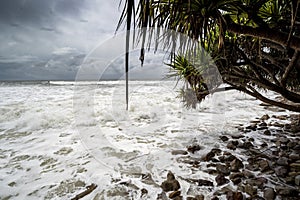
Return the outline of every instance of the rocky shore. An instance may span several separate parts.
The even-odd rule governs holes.
[[[175,150],[171,153],[178,156],[177,162],[183,162],[194,168],[201,168],[205,172],[215,176],[214,181],[200,179],[196,180],[186,180],[201,187],[207,187],[208,190],[214,191],[212,199],[216,200],[219,199],[238,200],[249,199],[263,199],[268,200],[281,199],[292,200],[300,199],[299,193],[300,187],[300,115],[296,115],[286,116],[288,115],[272,116],[265,115],[260,118],[254,119],[249,125],[237,127],[241,133],[237,135],[221,135],[220,138],[226,148],[214,148],[204,156],[200,158],[196,158],[191,155],[202,148],[196,144],[188,146],[186,150]],[[192,200],[196,200],[207,199],[202,193],[195,196],[189,196],[185,199]],[[169,194],[169,198],[178,200],[183,199],[179,192],[175,193],[173,192]],[[165,184],[161,184],[162,189],[167,192]]]
[[[191,144],[184,149],[175,149],[170,152],[177,164],[182,165],[193,171],[193,174],[200,174],[199,178],[184,177],[171,171],[167,172],[162,182],[155,181],[150,174],[135,174],[144,184],[151,185],[161,190],[154,196],[148,194],[151,192],[144,188],[140,188],[128,181],[117,181],[117,187],[107,193],[114,197],[118,196],[124,199],[132,199],[129,194],[133,192],[143,199],[172,200],[216,200],[220,199],[235,200],[293,200],[300,199],[300,115],[280,115],[274,116],[265,115],[255,119],[248,124],[238,126],[239,133],[234,135],[230,133],[226,134],[220,134],[219,141],[215,142],[220,144],[219,148],[212,148],[204,154],[199,153],[205,148],[196,142]],[[187,186],[188,183],[188,189],[183,189],[183,185]]]

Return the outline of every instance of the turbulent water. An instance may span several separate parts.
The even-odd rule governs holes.
[[[200,144],[203,148],[196,154],[201,155],[207,153],[211,148],[223,146],[218,139],[220,135],[229,133],[233,134],[238,132],[236,127],[266,113],[272,114],[273,111],[266,110],[253,98],[237,92],[230,91],[217,94],[207,98],[196,110],[188,110],[184,108],[182,102],[177,98],[179,87],[175,88],[176,82],[168,81],[134,81],[130,82],[129,111],[125,110],[124,82],[116,81],[96,82],[0,82],[0,199],[70,199],[85,190],[85,186],[95,183],[99,187],[83,199],[111,199],[119,193],[118,199],[127,192],[116,188],[121,181],[130,182],[133,192],[145,187],[149,192],[146,199],[156,199],[157,195],[161,190],[157,184],[161,183],[169,170],[183,177],[214,179],[199,171],[194,171],[175,161],[175,156],[170,153],[173,149],[184,149],[188,144],[195,143]],[[139,174],[151,174],[151,181],[142,181]],[[137,191],[128,195],[135,199],[139,199],[140,195]],[[189,189],[188,183],[181,182],[183,192]],[[277,113],[286,111],[276,110]]]

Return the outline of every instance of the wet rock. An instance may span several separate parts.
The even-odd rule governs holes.
[[[242,179],[240,178],[234,178],[236,179],[231,179],[232,183],[235,185],[237,185],[242,182]]]
[[[284,177],[288,174],[288,170],[287,167],[281,166],[277,167],[276,166],[275,171],[276,175],[280,177]]]
[[[244,187],[246,193],[250,195],[251,196],[253,196],[257,194],[257,188],[249,184],[245,185],[245,189]]]
[[[263,172],[269,170],[270,168],[269,164],[267,160],[261,160],[258,162],[260,170]]]
[[[266,130],[266,132],[265,130],[263,134],[269,136],[271,135],[271,132],[268,130]]]
[[[242,172],[244,176],[245,177],[249,178],[253,178],[254,176],[254,174],[250,171],[246,170],[242,170],[244,171]]]
[[[168,200],[168,198],[165,192],[163,192],[157,195],[157,200]]]
[[[228,200],[243,200],[244,198],[242,193],[241,192],[237,192],[229,191],[228,193],[227,191],[226,198]]]
[[[267,123],[263,122],[258,125],[261,127],[267,127]]]
[[[236,149],[238,144],[239,144],[238,141],[234,140],[232,140],[228,142],[227,147],[228,149],[235,150]]]
[[[283,166],[288,166],[289,162],[288,164],[288,158],[284,157],[280,157],[276,162],[278,165]]]
[[[230,170],[229,167],[225,166],[227,165],[217,164],[216,167],[217,172],[226,176],[230,174]]]
[[[201,179],[199,179],[198,182],[198,186],[209,186],[213,187],[213,182],[207,180]]]
[[[169,195],[169,198],[174,199],[176,197],[180,196],[181,192],[182,191],[174,191],[175,192],[171,192]]]
[[[252,124],[248,126],[245,128],[253,131],[256,131],[257,127],[257,125],[256,124]]]
[[[215,155],[215,153],[211,151],[205,155],[202,159],[204,161],[210,161]]]
[[[148,194],[148,190],[144,188],[142,188],[141,191],[141,197],[142,197]]]
[[[285,197],[297,197],[299,193],[299,191],[297,189],[289,187],[276,186],[275,189],[277,194]]]
[[[263,196],[265,199],[266,200],[274,200],[276,198],[276,194],[273,188],[266,188],[264,191]]]
[[[270,119],[270,116],[267,114],[263,115],[260,119],[262,120],[266,120]]]
[[[194,197],[187,197],[186,200],[204,200],[204,195],[197,195]]]
[[[246,137],[244,135],[238,134],[236,135],[231,135],[231,138],[234,139],[240,139]]]
[[[241,160],[237,159],[233,160],[230,164],[231,170],[235,172],[239,171],[240,169],[244,167],[243,162]]]
[[[178,181],[175,178],[174,174],[170,171],[169,171],[167,175],[167,180],[165,181],[161,184],[161,188],[166,192],[171,191],[176,191],[180,189],[180,185]]]
[[[300,163],[298,162],[294,162],[296,163],[291,163],[290,165],[291,171],[300,172]]]
[[[222,150],[221,150],[217,148],[213,148],[212,150],[211,148],[211,152],[217,155],[221,154]]]
[[[269,181],[267,179],[262,177],[258,177],[258,178],[251,179],[247,179],[246,182],[246,183],[250,185],[254,185],[257,186],[257,187],[262,189],[264,185],[265,184]]]
[[[294,160],[292,161],[300,160],[300,155],[297,153],[293,153],[295,152],[291,153],[289,156],[289,159]]]
[[[243,143],[240,147],[240,148],[247,149],[252,148],[255,146],[251,143],[253,142],[247,141]]]
[[[229,177],[232,181],[232,179],[240,178],[244,178],[245,177],[243,173],[241,172],[234,172],[236,173],[231,173]]]
[[[218,187],[219,186],[223,185],[229,182],[229,180],[224,177],[226,176],[219,174],[221,175],[218,175],[215,179],[217,183]]]
[[[186,155],[189,153],[187,151],[183,150],[174,150],[170,153],[173,155]]]
[[[219,198],[215,196],[214,197],[213,196],[211,200],[219,200]]]
[[[197,200],[204,200],[204,195],[196,195],[195,198]]]
[[[187,151],[193,153],[197,151],[201,150],[201,149],[200,145],[196,144],[192,145],[187,147]]]
[[[220,136],[220,139],[224,142],[228,141],[230,139],[226,136]]]
[[[300,186],[300,175],[297,175],[295,178],[295,184],[299,186]]]
[[[284,137],[280,137],[279,140],[280,143],[284,144],[288,144],[290,141],[288,138]]]

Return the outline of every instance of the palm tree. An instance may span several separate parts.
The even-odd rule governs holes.
[[[300,59],[299,55],[300,47],[300,0],[139,0],[135,9],[135,0],[127,0],[118,27],[127,19],[128,29],[132,25],[130,21],[133,16],[129,10],[133,11],[136,17],[132,26],[142,28],[161,27],[183,33],[196,40],[212,57],[222,77],[223,82],[227,83],[230,87],[250,95],[264,102],[290,110],[300,112]],[[209,94],[208,88],[203,87],[203,79],[201,79],[201,71],[197,72],[198,68],[194,68],[194,71],[187,76],[180,76],[190,84],[190,88],[194,90],[200,102],[206,95],[197,95],[198,93]],[[180,63],[177,61],[184,61],[180,54],[172,58],[170,66],[181,75],[193,69],[193,62],[186,63],[190,61]],[[262,93],[262,89],[270,90],[283,97],[286,101],[272,99]],[[145,31],[141,33],[142,41],[141,54],[142,62],[144,57]],[[193,52],[195,47],[186,44],[189,48],[186,52]],[[166,38],[161,42],[170,43],[170,39]],[[220,83],[215,82],[215,88]]]

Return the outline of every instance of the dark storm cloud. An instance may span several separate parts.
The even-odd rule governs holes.
[[[120,13],[118,6],[120,0],[1,0],[0,6],[0,79],[7,79],[11,80],[16,79],[22,80],[35,79],[74,79],[77,71],[81,63],[86,55],[100,44],[113,36]],[[107,71],[106,76],[109,78],[119,78],[123,73],[124,61],[119,61],[111,66]],[[143,72],[137,69],[140,77],[158,73],[147,69]],[[108,45],[108,53],[113,48]],[[118,44],[115,48],[119,48],[123,45]],[[95,67],[105,67],[103,66],[95,65]],[[136,59],[139,59],[137,54]]]

